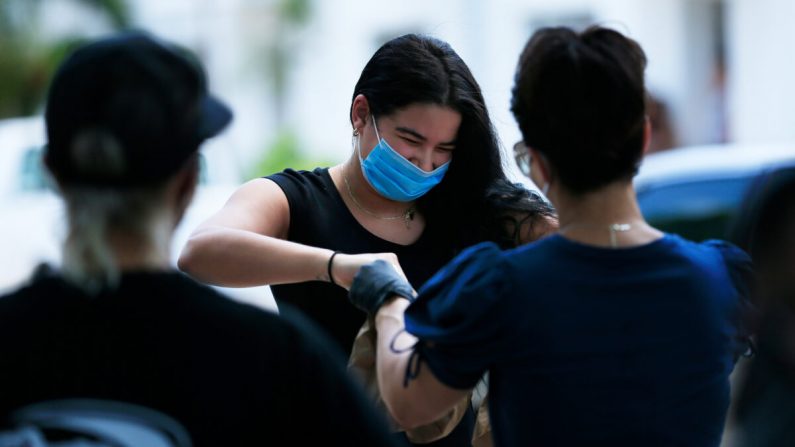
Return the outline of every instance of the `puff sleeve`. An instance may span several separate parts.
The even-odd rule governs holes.
[[[500,354],[504,352],[511,339],[509,317],[511,311],[510,306],[505,305],[506,295],[510,289],[510,282],[503,266],[503,254],[496,244],[488,242],[476,245],[464,251],[428,281],[420,290],[417,300],[407,309],[405,317],[407,331],[420,339],[415,348],[415,355],[419,355],[420,361],[427,364],[438,380],[454,388],[465,389],[473,387],[484,373]]]
[[[753,332],[753,322],[757,317],[757,310],[752,300],[755,277],[751,257],[733,244],[719,240],[709,240],[704,243],[717,250],[722,257],[732,284],[737,293],[739,312],[736,323],[738,328],[737,341],[737,350],[735,359],[741,355],[753,353],[754,349],[752,338]]]

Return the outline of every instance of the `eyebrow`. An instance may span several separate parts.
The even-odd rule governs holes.
[[[423,141],[427,141],[427,138],[418,132],[410,128],[402,127],[396,127],[395,131],[403,133],[408,134],[419,140]],[[449,142],[445,142],[439,143],[439,146],[453,146],[456,144],[454,140]]]

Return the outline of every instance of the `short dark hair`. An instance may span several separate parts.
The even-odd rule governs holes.
[[[519,59],[512,95],[511,108],[526,144],[543,154],[550,164],[558,180],[572,193],[579,194],[595,190],[615,181],[625,179],[630,180],[637,170],[643,151],[646,108],[646,93],[644,79],[646,56],[638,43],[616,31],[595,25],[580,33],[567,28],[545,28],[538,31],[530,38]]]

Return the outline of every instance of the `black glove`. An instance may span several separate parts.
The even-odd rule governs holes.
[[[390,264],[383,260],[378,260],[360,268],[353,280],[349,294],[349,299],[356,307],[365,311],[370,315],[374,315],[385,301],[391,297],[397,295],[404,297],[412,301],[414,300],[414,292],[411,286]]]

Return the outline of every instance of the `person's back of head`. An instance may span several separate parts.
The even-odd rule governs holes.
[[[541,153],[548,161],[561,183],[573,194],[583,194],[619,180],[630,180],[636,171],[644,149],[644,129],[646,121],[646,92],[644,83],[645,55],[638,43],[614,30],[596,26],[579,33],[567,28],[546,28],[535,33],[521,54],[515,80],[512,98],[511,109],[519,125],[525,144]]]
[[[220,132],[231,121],[231,112],[222,103],[208,95],[205,78],[200,66],[179,49],[143,33],[128,33],[93,42],[78,49],[65,60],[54,77],[48,95],[45,115],[48,141],[45,156],[45,163],[55,179],[66,204],[69,222],[63,265],[65,276],[91,289],[114,283],[119,274],[118,255],[111,247],[111,240],[131,236],[155,248],[167,247],[173,230],[189,202],[196,183],[198,164],[196,153],[202,141]]]

